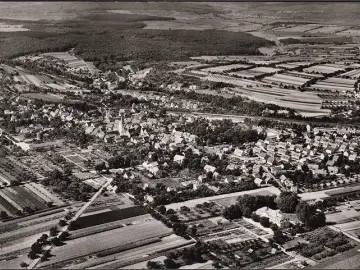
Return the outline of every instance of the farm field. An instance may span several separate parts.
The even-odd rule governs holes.
[[[149,260],[149,257],[154,258],[158,257],[161,252],[166,250],[173,249],[194,243],[192,240],[186,240],[183,238],[174,234],[161,238],[161,241],[124,251],[114,254],[99,258],[91,258],[84,262],[71,265],[72,266],[65,267],[65,269],[82,269],[91,267],[92,268],[118,268]]]
[[[311,30],[319,27],[321,25],[315,24],[301,24],[299,25],[292,25],[294,26],[289,25],[288,27],[280,28],[273,28],[272,31],[276,31],[293,32],[307,32]]]
[[[106,223],[129,218],[139,216],[145,214],[145,211],[139,206],[132,206],[134,207],[130,207],[111,211],[108,211],[92,215],[84,216],[80,217],[77,221],[76,224],[77,224],[79,228],[85,228],[94,226]]]
[[[159,221],[153,220],[142,224],[133,225],[97,234],[68,241],[66,245],[54,248],[53,253],[57,255],[49,260],[50,261],[40,263],[39,266],[43,267],[60,262],[92,254],[119,246],[144,240],[149,238],[162,237],[171,234],[172,230],[166,227]]]
[[[341,74],[341,76],[348,77],[354,79],[359,79],[360,77],[360,70],[358,69],[356,70],[352,70],[345,73]]]
[[[354,85],[356,81],[357,80],[352,79],[334,78],[329,78],[324,80],[323,80],[316,83],[311,86],[312,89],[326,90],[341,91],[354,91]]]
[[[323,78],[323,75],[319,74],[311,74],[303,72],[292,71],[288,71],[285,73],[283,74],[287,74],[301,77],[309,79],[316,78]]]
[[[150,214],[146,214],[144,215],[138,216],[124,219],[97,225],[90,227],[85,228],[76,230],[71,232],[69,239],[74,239],[106,231],[127,226],[132,225],[143,223],[153,220],[153,219]]]
[[[307,31],[309,33],[334,33],[344,31],[346,29],[348,29],[348,27],[344,26],[325,26],[318,28]]]
[[[280,191],[275,187],[271,186],[272,187],[268,187],[252,190],[239,192],[227,194],[224,194],[215,196],[196,199],[178,203],[175,203],[167,205],[167,208],[171,208],[175,210],[179,210],[181,206],[194,207],[198,204],[203,204],[201,203],[213,201],[220,199],[226,199],[232,197],[236,197],[247,194],[257,194],[260,192],[269,192],[275,195],[279,195]]]
[[[281,70],[281,69],[272,68],[268,67],[257,67],[255,68],[241,71],[231,72],[230,75],[234,75],[247,78],[253,78],[257,76],[262,75],[269,73],[274,73]]]
[[[251,65],[241,64],[234,64],[230,65],[219,66],[207,68],[202,69],[202,71],[209,72],[215,72],[220,73],[225,71],[229,71],[233,69],[245,69],[251,67]]]
[[[14,216],[18,215],[19,211],[23,211],[25,207],[29,207],[35,211],[40,210],[47,209],[46,201],[33,192],[29,189],[24,186],[15,186],[13,187],[8,187],[0,190],[0,202],[1,206],[9,215]]]
[[[34,93],[25,93],[20,96],[23,99],[40,99],[46,101],[57,103],[64,102],[63,97],[59,95],[52,94]]]
[[[293,109],[304,115],[312,114],[312,116],[327,115],[330,113],[330,110],[321,108],[322,100],[318,97],[316,93],[306,92],[300,92],[295,90],[283,89],[274,87],[270,88],[252,87],[254,88],[240,88],[231,90],[236,94],[247,96],[248,98],[259,102],[270,103],[280,106]]]
[[[345,65],[337,64],[324,64],[322,65],[317,65],[310,67],[304,69],[305,72],[309,72],[310,73],[314,72],[315,73],[326,74],[330,74],[338,71],[342,71],[345,70],[346,66]]]
[[[306,83],[310,79],[307,79],[299,77],[295,77],[290,75],[282,74],[276,74],[271,76],[270,76],[263,79],[264,82],[289,85],[300,86]]]
[[[67,66],[77,68],[86,69],[86,70],[88,69],[86,63],[82,60],[74,56],[67,52],[53,52],[51,53],[45,53],[41,55],[46,56],[47,56],[56,58],[64,61],[67,65]]]
[[[288,69],[292,69],[297,67],[304,66],[311,64],[311,62],[290,62],[288,63],[284,63],[276,65],[276,67],[281,68]]]

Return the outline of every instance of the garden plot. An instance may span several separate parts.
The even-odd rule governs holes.
[[[209,72],[220,73],[225,71],[229,71],[235,69],[245,69],[251,67],[251,65],[241,64],[231,64],[233,65],[228,65],[212,67],[208,68],[202,69],[202,71]]]
[[[305,72],[314,73],[326,74],[330,74],[339,71],[344,71],[347,67],[347,66],[339,64],[322,64],[318,65],[317,65],[304,69]]]
[[[289,75],[281,74],[276,74],[271,76],[270,76],[263,79],[264,82],[280,84],[289,85],[300,86],[304,84],[310,80],[311,79],[300,78],[302,77],[297,77]]]
[[[354,85],[357,81],[353,79],[333,78],[329,78],[322,81],[317,82],[317,83],[312,85],[311,88],[314,89],[322,90],[341,91],[354,91]]]

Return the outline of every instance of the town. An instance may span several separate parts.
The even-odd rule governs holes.
[[[145,64],[127,60],[112,69],[83,59],[74,48],[52,52],[39,51],[1,60],[0,135],[0,268],[18,269],[51,268],[201,269],[240,268],[274,269],[301,268],[359,268],[360,226],[360,151],[359,108],[360,45],[353,40],[339,44],[300,45],[288,37],[280,49],[260,55],[238,55],[194,56],[185,61],[151,62]],[[294,28],[323,30],[329,25],[295,24],[266,26],[269,31],[280,32]]]

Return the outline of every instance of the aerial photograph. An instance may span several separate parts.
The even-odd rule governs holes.
[[[0,269],[307,269],[360,269],[360,3],[349,2],[97,2],[0,2]]]

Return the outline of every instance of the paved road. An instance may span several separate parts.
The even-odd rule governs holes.
[[[104,184],[93,196],[88,202],[84,204],[70,221],[69,223],[77,220],[86,210],[96,199],[106,187],[111,183],[113,179],[105,178],[107,177],[101,176],[107,180]],[[40,257],[35,259],[34,259],[30,265],[26,268],[28,269],[34,269],[38,263],[39,263],[41,258]],[[57,236],[58,238],[63,232],[67,232],[69,227],[69,225],[65,225],[67,226],[62,227]],[[44,251],[49,250],[49,251],[52,249],[53,245],[49,245],[44,248]]]

